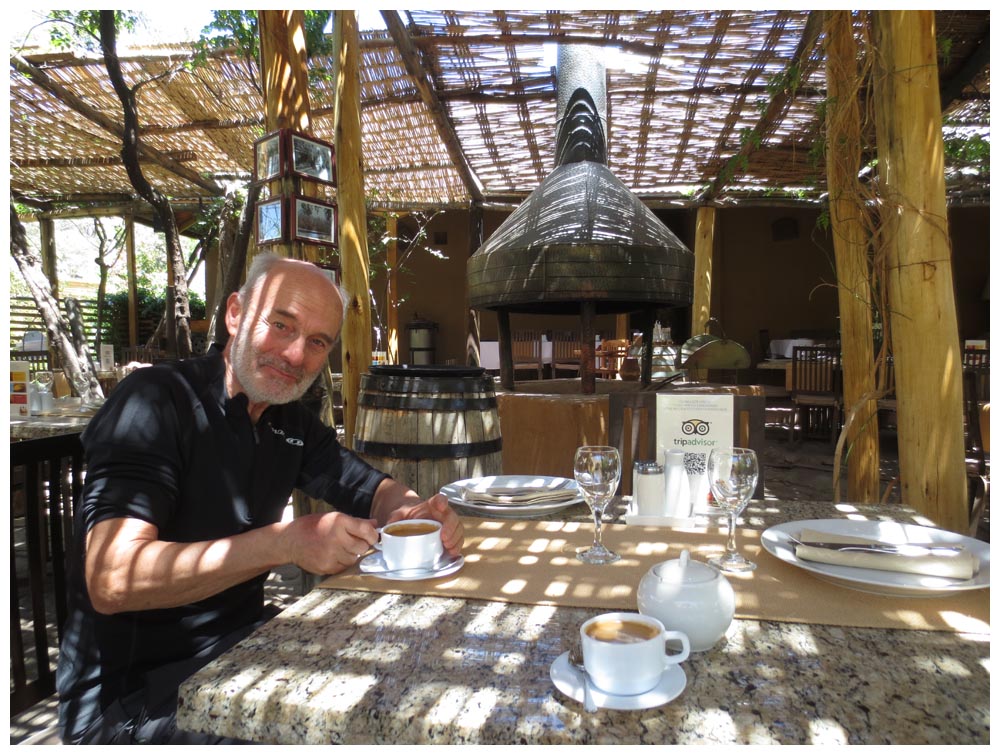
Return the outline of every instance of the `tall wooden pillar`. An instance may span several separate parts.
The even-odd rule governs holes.
[[[386,360],[388,364],[401,364],[399,348],[399,286],[397,265],[398,261],[398,217],[392,212],[386,214],[387,254],[387,270],[386,313],[387,347]]]
[[[709,206],[701,206],[697,210],[694,256],[695,260],[691,331],[691,337],[704,333],[711,314],[711,308],[713,277],[713,263],[716,209]],[[707,374],[707,370],[690,370],[690,377],[701,381]]]
[[[466,279],[465,292],[465,300],[467,316],[466,353],[465,364],[477,367],[481,366],[481,339],[480,316],[478,311],[470,306],[468,281]],[[482,205],[472,204],[469,213],[469,254],[470,258],[483,245],[484,221]]]
[[[39,216],[38,221],[39,225],[42,266],[43,271],[50,284],[53,297],[59,299],[59,287],[54,222],[51,217]]]
[[[853,417],[842,442],[848,450],[848,501],[875,502],[879,500],[879,444],[872,333],[871,284],[868,260],[868,235],[863,220],[868,211],[863,203],[857,178],[861,165],[860,79],[857,69],[858,50],[853,34],[850,11],[827,11],[827,81],[829,105],[827,111],[827,169],[831,222],[836,263],[841,336],[844,406]]]
[[[367,370],[371,360],[371,317],[369,301],[369,265],[365,198],[363,178],[360,103],[359,57],[359,32],[356,12],[352,10],[336,10],[334,25],[334,49],[338,57],[337,76],[337,106],[339,117],[336,126],[335,146],[337,158],[338,197],[340,230],[339,237],[343,282],[348,294],[348,314],[342,332],[344,425],[346,446],[352,448],[361,373]]]
[[[874,11],[873,38],[875,59],[874,91],[883,230],[889,256],[888,288],[897,395],[900,476],[903,502],[923,513],[943,527],[957,531],[968,529],[969,515],[963,434],[962,389],[962,356],[959,343],[945,194],[942,126],[933,11]]]

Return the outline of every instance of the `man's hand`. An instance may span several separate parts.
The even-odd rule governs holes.
[[[316,574],[335,574],[355,564],[371,547],[378,539],[375,520],[360,519],[338,512],[308,515],[292,520],[283,534],[290,562],[309,572]]]
[[[442,523],[441,533],[442,543],[446,551],[453,556],[459,555],[464,541],[464,528],[460,519],[453,509],[449,506],[446,497],[439,493],[424,501],[418,502],[412,505],[404,505],[392,511],[388,517],[386,524],[406,519],[432,519]]]

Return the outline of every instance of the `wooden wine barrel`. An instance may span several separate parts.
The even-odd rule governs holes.
[[[361,377],[353,450],[369,463],[410,487],[426,498],[438,492],[442,486],[463,479],[500,474],[502,469],[500,425],[493,379],[481,368],[441,366],[372,366],[369,374]]]

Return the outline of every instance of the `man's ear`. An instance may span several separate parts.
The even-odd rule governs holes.
[[[242,308],[238,293],[234,292],[228,297],[225,315],[225,319],[227,330],[231,336],[235,336],[238,330],[242,314]]]

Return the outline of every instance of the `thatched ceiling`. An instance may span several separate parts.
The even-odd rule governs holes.
[[[545,42],[589,43],[605,47],[609,64],[609,168],[649,204],[741,201],[797,197],[815,201],[824,192],[823,171],[810,154],[822,126],[817,113],[826,95],[819,11],[418,11],[404,11],[398,28],[363,34],[361,62],[365,181],[372,207],[457,207],[518,203],[551,171],[555,130],[555,76]],[[151,150],[143,168],[152,182],[179,202],[212,196],[225,180],[245,180],[251,172],[253,141],[262,134],[263,112],[257,64],[229,53],[189,71],[187,48],[173,44],[122,56],[127,78],[134,84],[145,80],[139,99],[144,144]],[[24,58],[52,82],[48,90],[19,72],[20,63],[11,57],[11,195],[34,203],[130,200],[134,194],[119,161],[121,107],[109,84],[103,61],[25,51]],[[946,120],[989,133],[989,11],[937,11],[941,88]],[[332,77],[319,78],[311,95],[314,135],[333,141]],[[949,180],[950,201],[988,203],[989,175],[960,178],[957,172]],[[771,85],[794,65],[803,73],[801,84],[791,99]],[[745,132],[756,127],[766,135],[761,145],[739,157]],[[310,64],[318,73],[331,71],[330,59],[314,58]],[[616,67],[618,57],[628,60],[628,70]]]

